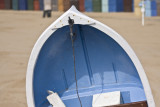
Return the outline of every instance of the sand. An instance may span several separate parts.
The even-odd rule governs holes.
[[[25,91],[25,81],[27,66],[30,54],[33,47],[36,41],[42,32],[63,13],[61,12],[52,12],[53,18],[48,18],[42,19],[42,12],[38,11],[39,12],[27,11],[0,11],[0,107],[26,107],[27,105]],[[141,17],[137,17],[132,13],[84,13],[87,15],[97,20],[98,20],[112,28],[125,38],[134,50],[141,62],[144,68],[150,83],[151,87],[157,107],[160,107],[160,70],[160,17],[146,18],[145,27],[141,26]]]

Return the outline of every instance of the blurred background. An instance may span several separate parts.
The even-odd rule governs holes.
[[[44,4],[43,0],[0,0],[0,107],[27,107],[26,94],[26,74],[28,61],[33,47],[36,41],[46,28],[58,18],[73,5],[75,5],[79,11],[92,18],[101,22],[110,27],[120,34],[131,46],[135,52],[141,62],[149,81],[153,94],[156,105],[156,107],[160,107],[160,44],[160,0],[145,0],[145,23],[142,27],[142,11],[141,13],[142,1],[140,0],[52,0],[52,18],[43,18],[43,12]]]
[[[142,4],[141,0],[52,0],[52,10],[55,11],[65,11],[69,9],[70,7],[70,6],[74,5],[78,8],[77,9],[83,12],[133,12],[136,14],[134,15],[140,16],[141,14],[141,10]],[[4,9],[21,10],[43,10],[44,6],[44,4],[43,0],[0,0],[0,9]],[[145,6],[145,16],[148,17],[160,15],[160,0],[144,0]]]

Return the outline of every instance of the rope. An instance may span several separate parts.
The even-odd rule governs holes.
[[[70,35],[72,43],[73,54],[74,66],[75,79],[76,83],[76,90],[77,94],[80,104],[81,107],[82,107],[82,105],[79,94],[78,90],[78,86],[76,74],[76,70],[75,57],[75,52],[74,45],[74,41],[72,37],[73,37],[73,27],[74,21],[72,18],[71,20],[69,16],[68,24],[69,22],[70,31]]]

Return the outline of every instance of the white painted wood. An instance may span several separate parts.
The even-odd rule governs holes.
[[[114,92],[102,93],[93,95],[92,106],[93,107],[102,107],[116,105],[120,104],[121,101],[119,100],[121,100],[120,95],[120,91],[116,91]]]
[[[145,92],[148,104],[149,107],[155,107],[154,99],[153,98],[149,83],[143,68],[139,60],[134,52],[127,42],[116,32],[112,29],[105,25],[93,19],[88,17],[85,15],[81,13],[73,6],[70,9],[61,16],[46,29],[41,35],[37,41],[31,53],[31,54],[28,65],[26,77],[26,89],[27,101],[28,107],[33,107],[35,106],[34,102],[33,87],[33,75],[34,69],[39,52],[46,40],[50,37],[52,33],[56,31],[56,29],[66,25],[68,25],[68,16],[75,20],[75,24],[83,24],[81,25],[92,24],[89,26],[91,26],[98,29],[103,32],[110,36],[113,39],[123,48],[131,59],[135,66],[141,79]],[[94,24],[91,23],[96,23]]]
[[[66,107],[59,96],[58,95],[57,93],[51,92],[53,93],[48,96],[47,97],[48,100],[50,104],[54,107]]]

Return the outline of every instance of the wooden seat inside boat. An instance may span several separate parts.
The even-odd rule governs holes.
[[[141,102],[136,102],[124,104],[117,105],[109,106],[105,106],[108,107],[148,107],[147,102],[148,101],[139,101]]]

